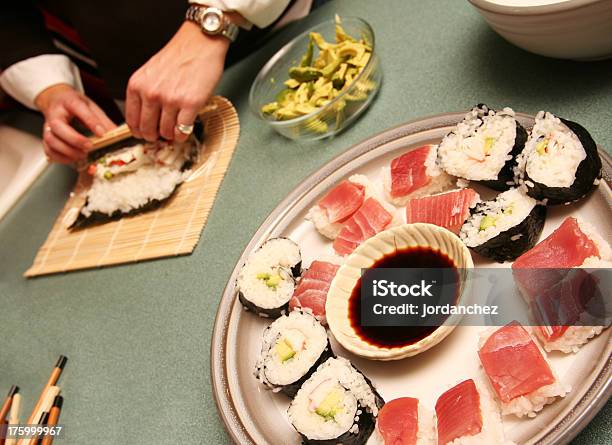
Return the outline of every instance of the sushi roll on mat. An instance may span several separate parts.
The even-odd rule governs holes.
[[[577,123],[559,118],[548,112],[541,111],[536,115],[535,123],[520,159],[517,172],[521,182],[527,189],[528,195],[540,200],[546,200],[546,204],[565,204],[580,199],[596,187],[601,177],[602,164],[594,141],[586,129]]]
[[[499,191],[505,191],[514,185],[516,158],[523,150],[527,137],[527,132],[515,118],[515,113],[510,107],[496,112],[482,103],[467,113],[462,121],[443,139],[438,148],[438,158],[441,168],[449,174],[468,180],[477,181],[489,187]]]
[[[261,355],[256,367],[255,375],[265,386],[274,391],[281,391],[291,397],[295,396],[302,383],[314,372],[319,365],[333,356],[325,328],[309,313],[296,310],[277,319],[264,331]]]
[[[436,445],[436,440],[435,425],[433,412],[426,408],[418,399],[409,397],[402,397],[385,403],[379,413],[377,424],[376,433],[379,437],[378,443],[385,445]]]
[[[172,195],[177,188],[190,174],[189,169],[196,160],[198,152],[197,140],[193,138],[183,144],[177,144],[160,141],[153,143],[141,143],[107,152],[90,163],[87,168],[87,172],[91,177],[91,186],[87,192],[85,203],[70,226],[71,229],[84,227],[95,223],[106,222],[157,208]]]
[[[513,260],[535,245],[542,231],[546,215],[546,207],[540,204],[534,199],[528,196],[520,188],[513,188],[498,195],[495,200],[482,202],[476,205],[471,215],[461,228],[460,237],[466,245],[482,256],[493,259],[498,262]]]
[[[437,419],[438,445],[446,445],[451,443],[455,445],[499,445],[512,443],[504,440],[504,432],[498,408],[489,393],[480,385],[476,386],[474,380],[470,379],[462,382],[446,391],[438,398],[435,408]]]
[[[384,404],[383,399],[377,394],[370,381],[347,360],[343,358],[331,358],[317,368],[315,372],[302,386],[288,408],[289,420],[301,436],[304,444],[336,445],[340,443],[348,445],[366,444],[373,431],[379,411]]]
[[[485,372],[501,406],[501,411],[503,415],[513,414],[520,418],[524,416],[533,417],[547,404],[554,402],[559,397],[564,397],[568,391],[558,380],[551,369],[544,355],[525,328],[515,321],[503,327],[492,329],[480,335],[480,348],[478,353]]]
[[[245,264],[240,271],[237,282],[239,300],[247,310],[251,310],[260,316],[277,318],[287,311],[288,303],[292,296],[295,288],[295,277],[299,275],[301,268],[301,254],[298,245],[294,242],[286,238],[274,238],[267,241],[258,249],[249,255]]]

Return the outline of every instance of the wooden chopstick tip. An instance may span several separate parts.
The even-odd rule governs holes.
[[[55,408],[61,409],[63,405],[63,398],[61,395],[57,395],[54,399],[52,407],[57,407]]]
[[[18,393],[20,389],[19,386],[15,385],[12,385],[8,393],[7,398],[11,398],[16,394]]]
[[[63,370],[65,366],[68,359],[66,356],[62,355],[60,355],[57,362],[55,366],[55,368],[59,368],[59,369]]]

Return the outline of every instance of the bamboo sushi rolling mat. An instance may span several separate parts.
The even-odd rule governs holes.
[[[230,101],[222,97],[216,96],[211,100],[217,108],[203,116],[204,138],[199,159],[189,178],[180,185],[172,198],[155,210],[74,231],[68,230],[66,221],[70,219],[71,213],[79,211],[80,207],[78,195],[83,193],[86,172],[81,173],[74,189],[56,221],[45,242],[39,250],[31,267],[25,272],[24,276],[31,277],[61,272],[127,263],[191,253],[196,246],[238,141],[240,127],[237,113]]]

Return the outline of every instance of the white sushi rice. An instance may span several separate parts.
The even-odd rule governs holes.
[[[438,149],[438,157],[441,168],[451,175],[470,180],[496,180],[500,171],[508,160],[512,159],[511,152],[514,146],[516,137],[516,124],[514,111],[509,107],[497,112],[491,110],[484,116],[481,109],[474,108],[459,122],[454,130],[443,138]],[[488,154],[486,154],[484,149],[488,139],[493,141]]]
[[[110,179],[102,179],[95,177],[87,194],[87,204],[80,210],[84,216],[89,217],[94,211],[109,215],[118,210],[125,213],[143,206],[153,200],[163,200],[169,197],[179,184],[183,182],[190,172],[182,172],[178,169],[169,167],[160,167],[153,165],[146,165],[128,174],[118,175]]]
[[[419,401],[418,406],[418,428],[416,445],[435,445],[437,442],[437,436],[435,418],[435,414]],[[377,428],[375,429],[375,433],[371,436],[371,440],[368,441],[368,445],[386,445],[380,432],[377,423]]]
[[[551,371],[555,380],[553,383],[541,387],[529,394],[517,397],[508,402],[498,401],[501,408],[502,415],[514,415],[519,418],[526,417],[532,418],[548,404],[553,403],[557,398],[564,397],[572,388],[561,383],[551,366]],[[481,333],[479,337],[479,350],[487,340],[500,327],[493,327]],[[547,356],[538,343],[534,340],[534,344],[537,346],[545,360],[548,364]],[[527,327],[524,328],[528,331],[532,330]],[[533,341],[533,335],[531,332],[530,335]],[[537,332],[539,329],[533,329]]]
[[[612,250],[610,246],[606,240],[602,237],[594,226],[581,218],[576,218],[576,219],[581,231],[595,244],[598,250],[599,254],[598,258],[605,261],[612,261]],[[596,266],[585,266],[583,263],[583,267],[598,267]],[[597,264],[593,262],[592,264]]]
[[[285,238],[275,238],[269,240],[249,256],[246,263],[240,272],[237,281],[238,287],[248,301],[263,309],[274,309],[282,306],[290,300],[295,287],[295,282],[291,274],[290,269],[302,260],[298,245]],[[260,274],[268,274],[272,275],[279,274],[282,278],[281,282],[275,287],[270,287],[264,280],[256,278]]]
[[[338,235],[342,229],[344,223],[340,222],[331,223],[329,219],[326,211],[318,205],[314,205],[308,212],[305,219],[311,221],[314,225],[316,230],[322,235],[330,240],[334,240]],[[377,198],[379,194],[370,180],[364,175],[357,174],[350,176],[348,180],[353,183],[358,184],[363,186],[365,190],[364,200],[373,196]]]
[[[296,430],[303,434],[311,440],[327,440],[334,439],[348,431],[358,433],[357,418],[362,413],[358,409],[358,403],[375,417],[379,414],[374,393],[361,373],[354,368],[348,360],[339,357],[329,359],[318,367],[317,371],[304,383],[289,406],[288,415],[290,421]],[[333,390],[340,392],[342,396],[341,404],[343,408],[332,420],[326,420],[315,412],[313,404],[319,398],[319,394],[326,394]]]
[[[412,198],[416,198],[426,196],[448,190],[454,186],[456,179],[448,174],[437,165],[438,149],[437,145],[432,145],[425,162],[426,174],[430,180],[428,184],[404,196],[396,197],[391,196],[391,191],[392,181],[390,164],[382,168],[383,185],[387,201],[397,207],[402,207]]]
[[[536,200],[528,196],[519,188],[513,188],[498,195],[495,200],[485,202],[483,206],[479,207],[477,213],[472,214],[462,227],[460,233],[460,237],[465,244],[469,247],[474,247],[479,246],[503,232],[521,223],[530,213],[537,203]],[[485,216],[489,216],[496,218],[495,225],[490,226],[481,231],[480,227],[482,221]]]
[[[578,166],[587,156],[585,150],[577,136],[556,117],[552,113],[541,111],[536,115],[535,123],[524,149],[520,156],[518,170],[514,172],[521,176],[524,170],[532,180],[550,187],[569,187],[574,183]],[[544,139],[548,140],[546,152],[537,152],[538,144]],[[525,183],[528,187],[534,184]]]
[[[505,440],[503,426],[500,415],[499,409],[486,386],[478,381],[474,380],[477,389],[480,397],[480,406],[482,418],[482,431],[476,435],[459,437],[446,445],[512,445],[514,442]]]
[[[326,330],[312,315],[295,309],[287,315],[279,318],[275,321],[264,331],[262,343],[262,351],[256,367],[255,376],[266,386],[274,390],[280,386],[291,384],[303,377],[316,362],[323,353],[328,343]],[[278,341],[288,341],[296,353],[289,360],[284,360],[274,351]]]

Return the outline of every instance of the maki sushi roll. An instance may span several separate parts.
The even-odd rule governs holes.
[[[509,107],[497,112],[483,104],[479,104],[466,114],[463,120],[443,139],[438,148],[438,161],[442,169],[451,175],[465,179],[479,182],[498,191],[505,191],[514,185],[516,158],[523,150],[527,137],[527,132],[515,118],[515,112]]]
[[[526,187],[528,195],[540,200],[546,200],[546,204],[565,204],[580,199],[596,187],[601,177],[602,164],[594,141],[586,129],[574,122],[559,118],[548,112],[541,111],[536,115],[535,123],[520,159],[517,171],[521,183]]]
[[[498,195],[495,200],[482,202],[476,205],[471,215],[461,228],[460,237],[466,245],[482,256],[501,262],[515,259],[535,245],[542,231],[546,215],[546,207],[538,203],[535,199],[528,196],[519,188],[513,188]]]
[[[316,371],[302,386],[288,408],[288,416],[293,426],[301,436],[304,444],[336,445],[340,443],[349,445],[366,444],[374,429],[380,408],[384,405],[384,401],[373,387],[370,381],[347,360],[343,358],[331,358],[319,366]]]
[[[299,310],[295,310],[277,319],[264,331],[261,355],[256,367],[255,375],[265,386],[274,391],[281,391],[291,397],[295,396],[302,383],[310,377],[320,364],[331,358],[333,354],[325,328],[319,323],[313,315]]]
[[[294,242],[286,238],[274,238],[267,241],[249,256],[238,277],[237,282],[239,300],[245,308],[263,317],[277,318],[287,311],[288,303],[292,296],[296,285],[295,277],[299,276],[301,269],[301,254],[298,245]]]
[[[100,157],[92,158],[87,167],[87,172],[91,177],[91,185],[86,194],[84,203],[75,219],[70,225],[70,229],[81,228],[96,223],[106,222],[157,208],[173,194],[178,187],[190,174],[189,170],[197,158],[198,146],[196,139],[192,138],[185,143],[177,144],[160,141],[153,143],[142,143],[113,150],[96,153]]]

